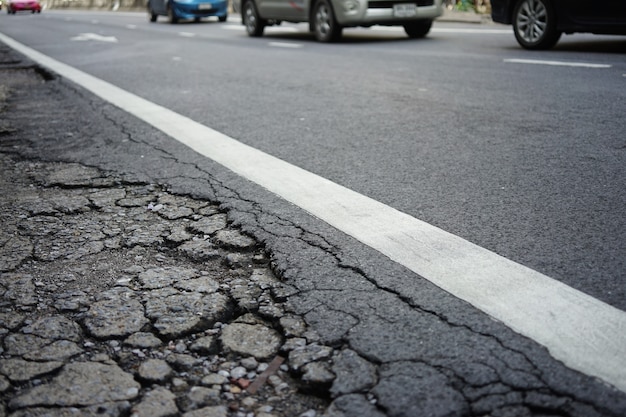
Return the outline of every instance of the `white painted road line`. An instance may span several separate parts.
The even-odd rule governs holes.
[[[273,47],[288,48],[293,48],[291,49],[298,48],[302,48],[303,46],[303,44],[294,43],[280,42],[269,42],[269,45]]]
[[[520,59],[504,59],[503,62],[508,63],[530,64],[535,65],[561,66],[575,67],[594,68],[611,68],[611,65],[579,62],[556,61],[542,60]]]
[[[440,33],[463,34],[499,34],[512,35],[513,33],[512,29],[507,30],[505,29],[496,29],[474,28],[447,28],[433,27],[430,32],[433,33]],[[402,26],[372,26],[370,30],[379,31],[383,31],[405,33],[405,32]]]
[[[35,51],[0,33],[0,40],[37,62],[162,131],[187,146],[261,186],[377,250],[454,295],[468,302],[522,334],[547,347],[553,357],[576,370],[601,379],[626,393],[626,313],[550,278],[383,204],[237,141],[208,127]]]

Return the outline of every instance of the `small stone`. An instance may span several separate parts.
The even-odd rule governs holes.
[[[162,382],[166,380],[171,376],[172,372],[172,368],[164,360],[158,359],[149,359],[141,364],[138,370],[138,377],[149,382]]]
[[[192,240],[186,242],[177,248],[178,250],[192,260],[198,262],[202,262],[210,260],[219,257],[219,253],[214,246],[209,240]]]
[[[245,369],[249,370],[253,370],[257,369],[258,365],[259,365],[257,361],[254,357],[248,357],[250,358],[245,358],[241,360],[241,364]]]
[[[248,379],[244,378],[240,378],[236,380],[236,383],[240,388],[245,389],[251,384],[251,381]]]
[[[187,231],[185,227],[176,227],[171,230],[170,236],[169,234],[166,238],[166,239],[170,241],[175,243],[179,243],[184,242],[190,240],[193,236]]]
[[[257,404],[257,400],[255,398],[251,397],[245,397],[241,402],[243,406],[247,408],[251,408],[255,406]]]
[[[333,352],[332,348],[316,344],[313,344],[292,350],[289,354],[289,362],[292,368],[297,371],[301,367],[308,363],[322,359],[329,358]]]
[[[197,339],[189,346],[189,350],[206,355],[210,355],[216,353],[218,349],[216,337],[212,336],[204,336]]]
[[[174,220],[183,218],[191,216],[193,214],[193,210],[187,207],[178,207],[166,206],[165,208],[159,211],[159,215],[169,220]]]
[[[307,343],[306,339],[302,338],[288,338],[281,348],[282,351],[287,352],[288,352],[297,348],[303,348]]]
[[[184,371],[189,370],[201,364],[202,360],[193,356],[185,354],[172,353],[165,358],[167,362],[171,365],[176,369],[180,371]]]
[[[335,379],[335,375],[330,371],[330,365],[326,363],[317,362],[313,362],[307,364],[302,367],[303,374],[302,379],[305,383],[312,385],[328,385]]]
[[[11,388],[11,385],[9,381],[5,376],[1,375],[0,376],[0,393],[2,393],[6,391],[10,388]],[[35,385],[34,382],[33,380],[33,384]],[[1,407],[0,409],[1,411]]]
[[[227,417],[228,413],[227,407],[223,406],[210,406],[206,407],[196,410],[187,412],[183,414],[183,417]]]
[[[162,341],[151,333],[145,332],[138,332],[140,333],[135,333],[128,337],[123,343],[128,346],[144,349],[156,348],[162,345],[163,343]]]
[[[183,411],[188,411],[193,410],[210,405],[213,405],[219,402],[220,394],[219,390],[203,387],[193,386],[187,395],[181,398],[179,402]]]
[[[217,214],[210,217],[199,220],[190,224],[190,227],[193,231],[207,235],[211,235],[219,230],[224,229],[227,225],[227,219],[225,214]]]
[[[157,388],[144,394],[143,400],[132,409],[132,417],[164,417],[176,415],[178,411],[175,401],[176,397],[171,391],[161,387],[157,387]]]
[[[201,381],[202,385],[209,386],[220,385],[224,384],[228,382],[228,378],[226,376],[218,374],[213,373],[203,377]]]
[[[287,383],[283,383],[275,387],[275,392],[280,395],[290,390],[290,388],[288,384]]]
[[[99,338],[106,338],[126,336],[141,330],[141,328],[149,322],[144,315],[144,307],[138,300],[120,297],[118,298],[114,297],[93,303],[91,307],[87,313],[84,321],[85,325],[91,334]]]
[[[281,345],[281,336],[274,330],[262,325],[253,325],[242,323],[234,323],[224,327],[221,338],[224,348],[239,354],[244,355],[252,356],[258,359],[267,359],[276,355]]]
[[[283,383],[282,379],[279,376],[275,375],[270,375],[268,378],[268,383],[274,387],[276,387],[282,383]]]
[[[180,378],[173,378],[172,381],[172,389],[178,392],[184,391],[188,388],[188,384],[184,379]]]
[[[243,367],[236,367],[230,371],[231,377],[234,379],[238,379],[244,377],[247,373],[247,369]]]
[[[249,237],[244,235],[240,232],[235,230],[221,230],[216,233],[215,238],[218,243],[225,246],[238,249],[250,249],[256,245],[256,241]]]
[[[301,337],[307,329],[306,325],[303,319],[293,316],[286,316],[280,318],[279,323],[283,327],[285,335],[289,337],[293,336],[297,337]]]

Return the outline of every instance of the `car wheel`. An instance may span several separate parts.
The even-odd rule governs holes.
[[[155,22],[157,21],[158,16],[152,9],[151,4],[149,1],[147,5],[147,9],[149,20],[149,21],[154,23]]]
[[[513,25],[515,37],[520,45],[527,49],[548,49],[554,46],[558,41],[561,35],[557,28],[555,14],[548,0],[521,0],[517,5],[514,11],[513,18]]]
[[[219,22],[226,22],[227,20],[228,15],[227,14],[223,16],[219,16],[218,19]]]
[[[249,36],[256,37],[262,36],[265,26],[265,22],[260,18],[253,0],[247,0],[244,4],[242,8],[242,18],[247,32]]]
[[[406,33],[409,37],[413,39],[422,38],[426,36],[429,32],[431,28],[432,24],[432,20],[419,20],[404,24],[404,29]]]
[[[172,24],[174,24],[178,23],[178,17],[174,11],[171,6],[168,5],[167,11],[168,15],[169,22]]]
[[[332,7],[327,0],[319,0],[315,5],[312,21],[313,21],[313,28],[316,39],[321,42],[330,42],[338,40],[341,36],[342,30],[343,29],[336,21]]]

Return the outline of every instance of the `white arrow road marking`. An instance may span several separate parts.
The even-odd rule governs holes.
[[[0,33],[0,40],[42,65],[83,87],[87,90],[158,129],[183,144],[307,211],[313,215],[375,249],[457,297],[466,301],[518,332],[545,346],[553,357],[571,368],[603,380],[626,393],[626,313],[564,284],[399,211],[251,147],[199,123],[40,53]]]
[[[117,43],[118,41],[115,36],[103,36],[98,34],[92,33],[83,33],[71,38],[72,41],[94,41],[112,43]]]

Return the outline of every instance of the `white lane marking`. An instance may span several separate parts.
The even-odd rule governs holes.
[[[180,32],[177,34],[182,37],[186,37],[191,38],[196,36],[196,34],[188,32]]]
[[[301,48],[304,46],[301,44],[294,43],[278,42],[269,42],[269,45],[273,47],[288,48]]]
[[[269,33],[274,32],[299,32],[299,29],[295,27],[285,26],[274,26],[272,27],[265,27],[265,31]],[[245,27],[242,25],[232,24],[227,25],[222,25],[221,28],[228,30],[245,31]]]
[[[606,64],[600,64],[580,62],[557,61],[543,60],[519,59],[504,59],[503,62],[508,63],[513,63],[526,64],[537,65],[560,66],[576,67],[593,68],[610,68],[613,66]]]
[[[136,29],[137,27],[136,25],[132,24],[128,24],[127,26],[126,24],[126,28],[131,29]]]
[[[433,27],[430,32],[437,33],[467,34],[504,34],[509,35],[513,34],[512,30],[496,29],[485,29],[463,28],[443,28]],[[400,26],[372,26],[371,30],[381,31],[400,32],[404,33],[404,29]]]
[[[0,33],[0,40],[33,60],[72,81],[167,134],[190,148],[263,187],[386,255],[454,295],[468,302],[522,334],[547,347],[553,357],[574,369],[603,380],[626,393],[626,313],[557,281],[399,211],[251,147],[190,119],[33,50]]]
[[[503,29],[481,29],[459,28],[435,28],[437,27],[431,29],[432,32],[439,33],[446,33],[469,34],[501,34],[510,35],[514,33],[510,28],[509,30]]]
[[[94,41],[112,43],[117,43],[118,41],[115,36],[103,36],[98,34],[92,33],[82,33],[77,36],[70,38],[73,41]]]

